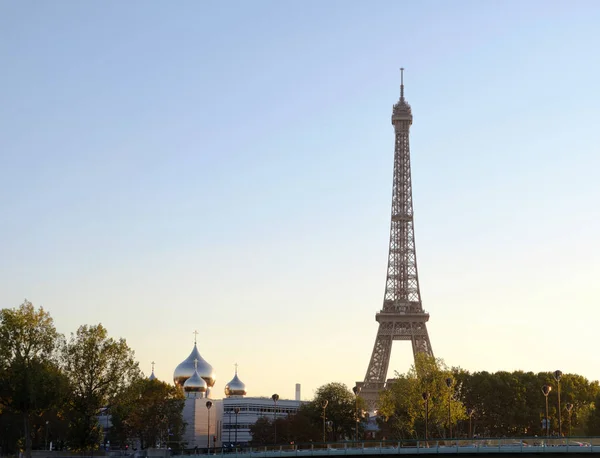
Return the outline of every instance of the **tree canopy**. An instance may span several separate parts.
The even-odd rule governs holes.
[[[110,338],[103,325],[81,326],[68,342],[57,332],[51,315],[41,307],[37,308],[28,300],[18,307],[0,309],[0,425],[1,429],[0,444],[3,453],[15,453],[21,449],[29,456],[33,448],[41,449],[48,446],[48,441],[52,441],[55,447],[69,447],[72,451],[97,448],[103,431],[96,419],[100,409],[108,404],[113,398],[126,391],[141,375],[133,353],[124,340]],[[175,430],[182,427],[176,420],[172,422]]]
[[[356,419],[361,420],[361,415],[366,405],[363,399],[357,397],[343,383],[334,382],[318,387],[313,400],[300,406],[298,412],[285,418],[277,418],[277,443],[291,443],[316,442],[345,440],[354,440],[357,424],[361,429],[361,422]],[[254,444],[263,445],[274,443],[274,438],[275,427],[271,418],[266,416],[255,423],[251,428]]]
[[[137,438],[142,448],[164,446],[170,442],[177,443],[181,440],[184,428],[182,413],[185,399],[181,389],[158,380],[140,379],[130,385],[125,391],[115,398],[110,409],[113,427],[111,434],[113,444],[125,445],[129,439]]]
[[[66,344],[63,350],[64,370],[71,385],[72,393],[70,402],[73,413],[70,427],[73,434],[71,440],[73,448],[84,450],[99,445],[101,437],[101,429],[97,419],[98,412],[103,407],[111,404],[113,399],[122,394],[128,386],[137,381],[141,376],[138,364],[134,358],[134,353],[127,345],[124,338],[116,340],[108,336],[107,330],[99,324],[94,326],[82,325]]]
[[[451,426],[466,418],[466,410],[464,404],[456,395],[456,383],[451,371],[447,368],[442,360],[431,357],[423,353],[418,353],[415,362],[407,374],[396,374],[396,378],[380,395],[378,412],[384,419],[384,429],[390,439],[421,438],[425,436],[425,421],[427,416],[429,430],[437,437],[447,437],[450,433]],[[448,423],[448,416],[450,408],[450,423]],[[428,410],[427,415],[425,406]]]
[[[562,374],[560,380],[561,402],[561,427],[559,432],[558,411],[558,383],[552,372],[535,373],[522,371],[489,373],[485,371],[470,373],[459,368],[448,369],[443,362],[424,355],[418,355],[415,364],[407,374],[396,374],[396,379],[380,394],[379,413],[382,417],[380,436],[392,439],[424,438],[425,403],[422,393],[428,393],[429,421],[429,437],[443,438],[448,436],[450,429],[448,423],[448,404],[450,400],[450,422],[453,437],[466,437],[469,433],[469,412],[471,416],[472,428],[471,434],[487,437],[513,437],[546,435],[542,423],[545,416],[545,398],[541,389],[545,384],[553,387],[548,397],[548,415],[551,434],[581,435],[600,431],[599,411],[596,407],[600,392],[598,382],[590,382],[578,374]],[[446,383],[448,379],[452,380],[450,389]],[[571,411],[567,410],[567,404],[572,405]],[[595,428],[594,421],[599,425]]]
[[[56,355],[60,340],[51,317],[42,307],[36,309],[31,302],[26,301],[17,308],[0,310],[0,412],[14,413],[22,415],[24,446],[27,457],[31,456],[32,442],[32,420],[34,428],[38,426],[36,422],[41,414],[57,405],[63,400],[65,384],[57,363]]]

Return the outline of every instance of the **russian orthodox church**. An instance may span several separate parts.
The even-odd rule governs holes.
[[[269,418],[284,417],[297,411],[301,403],[300,398],[299,385],[296,386],[296,400],[284,400],[275,395],[271,398],[263,397],[246,397],[246,387],[239,377],[236,363],[233,379],[224,387],[225,398],[215,400],[210,392],[216,381],[216,374],[212,366],[201,356],[194,339],[194,346],[188,357],[175,368],[173,378],[175,385],[184,391],[185,397],[183,416],[186,427],[183,439],[188,449],[202,449],[247,444],[251,441],[250,426],[261,417],[268,416]],[[155,379],[153,362],[150,378]]]

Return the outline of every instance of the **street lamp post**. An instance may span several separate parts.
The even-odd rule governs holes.
[[[239,407],[235,407],[234,410],[236,422],[235,423],[235,440],[236,449],[237,451],[238,438],[237,440],[238,426],[238,415],[240,411],[240,409]]]
[[[427,392],[422,392],[422,397],[425,402],[425,440],[428,440],[428,407],[429,393]]]
[[[45,424],[45,450],[48,450],[48,429],[49,421],[46,421]]]
[[[558,419],[559,433],[559,437],[562,437],[562,433],[561,412],[560,389],[560,381],[562,376],[562,372],[560,370],[556,370],[553,374],[555,379],[557,383],[558,405]]]
[[[542,390],[543,395],[544,393],[545,399],[545,405],[546,413],[545,420],[546,432],[546,436],[549,437],[549,429],[548,408],[548,396],[552,388],[550,385],[543,385]]]
[[[358,430],[359,424],[358,405],[358,396],[361,390],[361,387],[357,386],[353,386],[353,391],[355,395],[355,442],[358,442]]]
[[[468,408],[467,410],[467,414],[469,417],[469,438],[472,438],[472,417],[474,413],[474,409],[472,408]]]
[[[109,416],[108,418],[109,407],[105,407],[104,413],[106,418],[106,425],[104,441],[105,443],[105,449],[108,444],[107,438],[109,434]]]
[[[210,400],[206,402],[207,414],[207,420],[208,418],[207,427],[207,449],[209,454],[210,452],[210,410],[213,404]]]
[[[326,441],[326,409],[328,404],[328,400],[324,400],[322,404],[323,412],[322,416],[323,418],[323,443],[327,442]]]
[[[573,407],[573,405],[572,403],[568,403],[567,402],[566,407],[568,413],[569,425],[569,430],[568,428],[569,433],[568,433],[570,438],[571,434],[571,415]]]
[[[274,443],[276,446],[277,442],[277,426],[276,422],[277,408],[277,402],[279,399],[279,395],[277,394],[273,394],[271,398],[274,402]]]
[[[231,446],[231,414],[232,412],[231,407],[228,411],[229,422],[228,434],[228,438],[229,446]]]
[[[448,429],[449,433],[448,438],[452,438],[451,414],[451,395],[452,395],[451,391],[453,383],[453,379],[451,377],[447,377],[445,381],[447,386],[449,390],[448,401]]]

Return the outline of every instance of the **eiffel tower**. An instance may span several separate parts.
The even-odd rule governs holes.
[[[391,120],[395,133],[394,169],[390,236],[387,275],[383,307],[376,317],[379,326],[373,350],[364,381],[357,383],[361,396],[367,403],[370,410],[375,410],[379,393],[385,386],[393,340],[404,340],[411,341],[414,356],[419,352],[433,355],[426,324],[430,316],[422,307],[418,278],[414,232],[409,137],[409,130],[413,119],[410,105],[404,99],[403,69],[401,69],[401,78],[400,99],[393,107]]]

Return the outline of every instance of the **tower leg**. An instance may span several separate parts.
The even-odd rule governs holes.
[[[417,353],[424,353],[429,356],[433,356],[433,353],[428,334],[425,324],[423,322],[422,326],[422,330],[419,330],[418,334],[414,333],[413,334],[411,339],[412,343],[413,354],[416,360]]]
[[[360,396],[365,400],[370,411],[376,410],[379,397],[379,392],[385,388],[387,374],[389,367],[392,346],[393,340],[411,340],[413,353],[415,360],[417,353],[424,353],[432,357],[433,353],[428,334],[425,321],[408,321],[404,316],[399,316],[393,321],[385,321],[380,323],[368,369],[364,382],[358,384],[361,388]]]
[[[393,337],[390,332],[393,327],[388,323],[381,323],[379,327],[365,380],[365,385],[375,385],[380,386],[380,390],[384,386],[387,373],[389,366],[389,361],[392,347]]]
[[[389,367],[389,363],[393,339],[393,323],[380,323],[378,331],[364,382],[358,384],[361,388],[360,396],[366,401],[368,409],[372,412],[377,408],[377,404],[379,397],[379,391],[385,387],[385,379]]]

